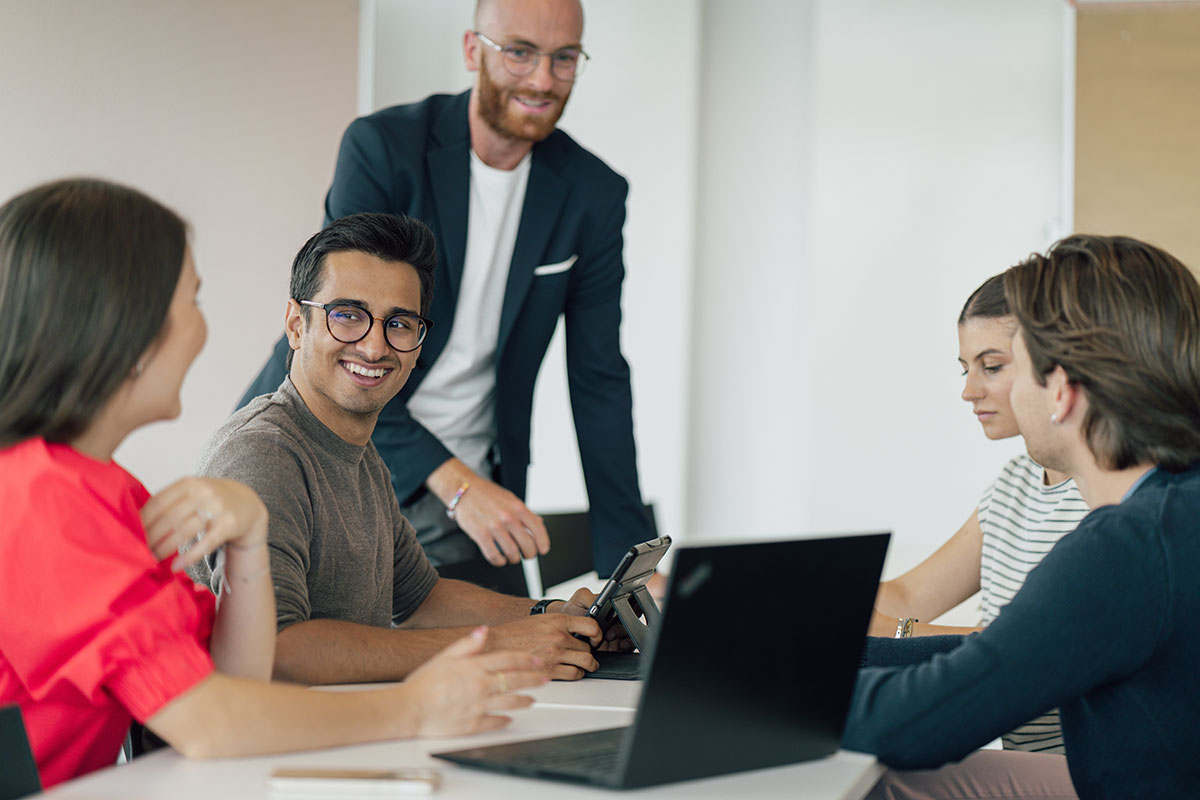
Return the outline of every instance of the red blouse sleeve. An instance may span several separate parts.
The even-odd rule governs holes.
[[[123,487],[114,487],[111,474],[93,482],[85,475],[48,474],[31,483],[27,501],[5,511],[0,531],[0,606],[6,618],[0,629],[0,647],[34,699],[72,690],[97,703],[102,693],[110,693],[141,722],[214,671],[207,649],[216,605],[209,592],[193,585],[185,576],[171,573],[168,560],[157,564],[148,549],[138,511],[148,497],[144,487],[117,466],[108,464],[128,480]]]

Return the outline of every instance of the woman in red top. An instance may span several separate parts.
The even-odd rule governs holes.
[[[153,497],[111,457],[127,434],[148,423],[177,416],[182,379],[204,343],[207,327],[195,300],[199,283],[188,248],[185,223],[171,211],[135,190],[96,180],[67,180],[36,187],[0,207],[0,702],[20,704],[42,780],[47,786],[115,762],[130,719],[136,718],[188,757],[214,757],[320,747],[387,738],[459,734],[500,727],[508,720],[492,712],[525,706],[531,698],[506,693],[543,682],[535,657],[514,653],[480,654],[486,633],[483,628],[451,647],[394,689],[349,694],[312,693],[300,687],[269,683],[275,640],[275,607],[266,546],[267,512],[253,491],[232,481],[184,478]],[[227,592],[217,599],[190,583],[181,570],[220,547],[226,548]]]

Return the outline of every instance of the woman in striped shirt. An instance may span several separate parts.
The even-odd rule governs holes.
[[[949,540],[921,564],[897,578],[881,584],[870,632],[873,636],[969,634],[989,624],[1020,589],[1026,577],[1062,536],[1072,531],[1089,510],[1070,476],[1045,469],[1024,453],[1010,460],[983,496],[975,512]],[[958,319],[959,359],[965,380],[962,398],[970,403],[988,439],[998,440],[1020,435],[1008,398],[1013,379],[1011,344],[1016,325],[1005,298],[1002,274],[985,281],[968,299]],[[1053,711],[1002,737],[1005,748],[1052,753],[1064,753],[1057,711]],[[981,627],[956,627],[918,623],[903,625],[909,619],[933,620],[977,593],[981,593]]]

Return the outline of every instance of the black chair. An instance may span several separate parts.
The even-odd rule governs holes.
[[[0,707],[0,800],[14,800],[42,791],[36,764],[29,743],[19,706],[14,704]]]
[[[538,557],[539,571],[543,587],[555,586],[593,571],[594,565],[588,512],[547,513],[542,515],[551,543],[550,553]],[[502,593],[517,596],[529,596],[529,590],[521,563],[497,568],[480,558],[471,561],[439,566],[438,571],[441,577],[462,580]],[[645,510],[655,537],[657,529],[653,505],[647,504]]]
[[[122,749],[127,763],[143,755],[168,746],[166,742],[159,737],[153,732],[137,721],[133,719],[130,729],[127,733]]]
[[[578,512],[548,513],[542,515],[551,543],[550,551],[545,555],[538,555],[538,565],[543,587],[555,586],[590,572],[594,569],[591,533],[587,510]]]
[[[588,512],[549,513],[542,515],[551,543],[550,553],[538,557],[539,570],[543,587],[555,586],[595,570]],[[657,536],[657,527],[653,504],[647,504],[644,509],[652,530],[651,537]]]
[[[521,597],[527,597],[529,593],[522,565],[518,563],[496,568],[481,557],[475,560],[439,566],[437,570],[440,577],[466,581],[500,593]]]

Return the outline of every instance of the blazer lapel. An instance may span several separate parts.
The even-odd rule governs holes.
[[[501,314],[497,352],[502,352],[532,283],[534,270],[544,255],[567,194],[567,184],[554,170],[543,153],[535,146],[527,184],[521,219],[512,257]]]
[[[434,145],[426,155],[444,252],[439,260],[444,265],[446,273],[446,290],[451,297],[456,297],[461,280],[465,251],[468,220],[470,163],[467,118],[467,102],[469,91],[455,98],[455,102],[449,104],[433,128]]]

